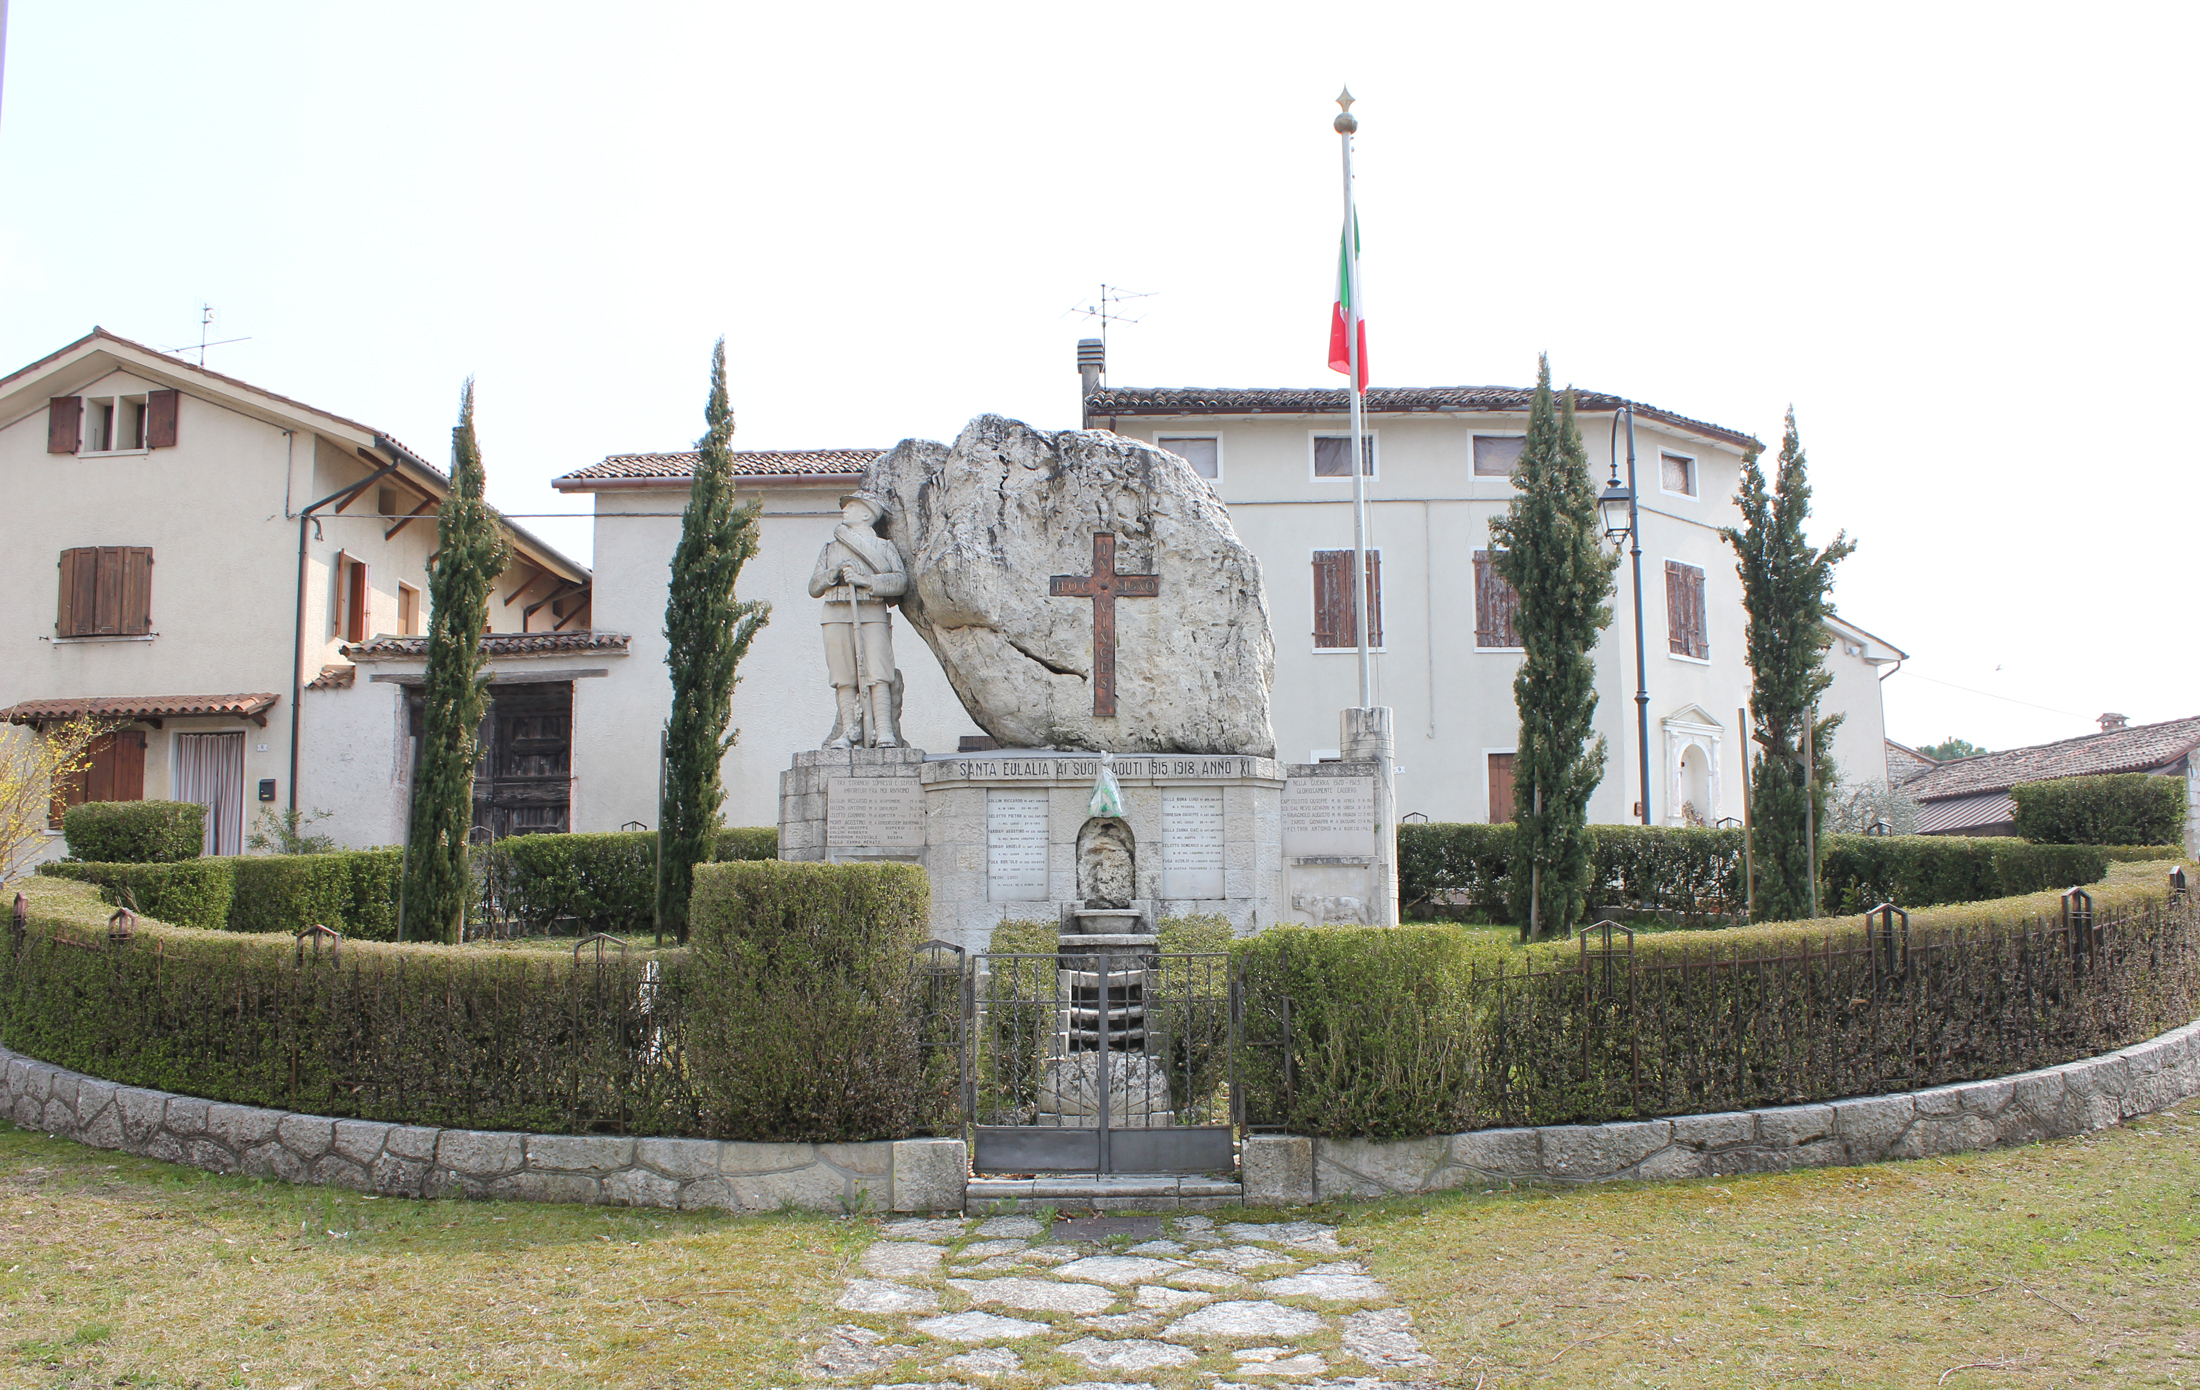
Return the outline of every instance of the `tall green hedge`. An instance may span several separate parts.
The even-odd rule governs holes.
[[[90,802],[69,807],[64,815],[64,836],[70,858],[88,862],[141,864],[173,862],[198,858],[204,843],[204,807],[193,802],[142,801]]]
[[[778,832],[775,826],[758,827],[727,827],[717,831],[714,859],[719,862],[746,860],[769,860],[778,858]]]
[[[224,1101],[403,1123],[559,1133],[702,1134],[700,1106],[682,1056],[684,953],[542,951],[501,947],[384,944],[346,940],[338,949],[302,947],[285,936],[203,931],[144,921],[127,941],[108,938],[105,906],[83,885],[47,878],[30,882],[31,928],[0,950],[0,1036],[12,1050],[105,1079]]]
[[[96,884],[106,902],[122,905],[126,892],[140,913],[171,924],[213,930],[293,935],[317,923],[359,939],[387,941],[395,937],[400,850],[334,851],[315,855],[222,857],[167,864],[60,863],[41,865],[40,874]]]
[[[544,930],[561,925],[584,932],[601,930],[622,936],[652,929],[655,909],[656,835],[649,832],[612,832],[608,833],[544,834],[511,837],[497,843],[494,853],[507,915],[530,930]]]
[[[2108,857],[2093,846],[2036,845],[2005,837],[1885,836],[1829,835],[1822,858],[1825,901],[1838,913],[1857,913],[1887,901],[1906,908],[1989,900],[2098,882],[2108,872]]]
[[[2011,789],[2017,834],[2030,841],[2048,844],[2112,845],[2174,845],[2182,842],[2187,814],[2187,793],[2183,778],[2137,773],[2057,779],[2020,785]]]
[[[1907,908],[1980,900],[2098,881],[2106,871],[2107,859],[2096,850],[2030,844],[2004,837],[1969,839],[1956,837],[1829,835],[1821,839],[1824,903],[1831,912],[1853,911],[1888,900]],[[1742,830],[1592,825],[1593,903],[1683,914],[1740,913],[1746,905]],[[1398,831],[1401,909],[1405,916],[1439,916],[1462,908],[1500,914],[1505,911],[1513,825],[1432,823],[1404,825]]]
[[[689,908],[693,955],[688,1059],[709,1104],[709,1130],[734,1139],[832,1142],[902,1137],[955,1123],[957,1061],[950,1052],[927,1049],[912,961],[929,932],[929,887],[922,869],[912,865],[789,863],[775,860],[699,866]]]
[[[2200,902],[2170,902],[2164,866],[2133,862],[2093,888],[2096,932],[2062,932],[2056,891],[1916,911],[1893,939],[1875,937],[1860,917],[1616,938],[1610,956],[1579,941],[1511,951],[1482,934],[1452,927],[1273,929],[1232,948],[1243,970],[1244,1036],[1238,1067],[1248,1122],[1303,1135],[1402,1137],[1509,1125],[1577,1124],[1812,1102],[1992,1078],[2126,1047],[2200,1014]]]

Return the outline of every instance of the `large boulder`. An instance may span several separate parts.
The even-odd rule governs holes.
[[[1273,756],[1269,706],[1274,648],[1258,559],[1234,533],[1225,506],[1182,458],[1106,431],[1045,432],[990,414],[973,420],[952,446],[909,439],[868,466],[863,486],[889,501],[888,533],[911,576],[902,611],[932,649],[971,717],[1004,747]],[[1050,578],[1095,573],[1096,535],[1112,537],[1115,573],[1156,578],[1119,587],[1153,593],[1115,597],[1115,715],[1095,714],[1095,598],[1053,594]]]

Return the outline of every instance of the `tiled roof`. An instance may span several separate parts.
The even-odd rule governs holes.
[[[2167,767],[2200,745],[2200,716],[2094,734],[2052,743],[1983,754],[1939,764],[1903,784],[1904,791],[1923,802],[2005,790],[2020,784],[2063,777],[2147,771]]]
[[[738,451],[731,453],[733,472],[738,476],[788,476],[851,477],[860,474],[866,465],[886,451],[878,449],[821,449],[792,451]],[[692,479],[700,454],[693,450],[667,453],[612,455],[600,462],[553,480],[553,485],[563,490],[589,490],[587,485],[622,480],[643,481],[683,481]]]
[[[1885,759],[1890,780],[1899,785],[1939,765],[1938,761],[1910,747],[1889,739],[1885,743]]]
[[[264,726],[267,712],[279,699],[275,693],[56,698],[21,702],[0,712],[10,724],[36,724],[83,717],[123,720],[151,720],[192,717],[231,717],[249,719]]]
[[[1343,389],[1201,388],[1103,388],[1086,397],[1086,411],[1091,417],[1277,414],[1343,414],[1349,411],[1348,393]],[[1431,413],[1452,411],[1522,413],[1529,409],[1534,393],[1530,389],[1488,386],[1371,388],[1365,393],[1364,406],[1369,413]],[[1722,440],[1741,448],[1762,448],[1751,435],[1638,403],[1633,403],[1637,414]],[[1629,403],[1623,398],[1604,393],[1576,391],[1577,412],[1609,412]]]
[[[357,669],[355,665],[343,663],[329,663],[322,666],[319,672],[304,688],[311,690],[340,689],[352,688],[356,681]]]
[[[624,654],[631,640],[627,634],[612,631],[584,630],[565,633],[496,633],[483,636],[481,650],[488,659],[567,653]],[[379,635],[367,642],[344,646],[341,653],[355,663],[394,660],[424,660],[427,654],[428,637]]]

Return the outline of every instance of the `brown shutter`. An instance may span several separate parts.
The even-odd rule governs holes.
[[[121,549],[121,621],[120,632],[124,635],[145,635],[150,633],[150,573],[153,562],[153,553],[150,547],[127,547]]]
[[[78,597],[81,573],[85,558],[95,553],[87,550],[72,548],[61,552],[58,564],[58,599],[56,635],[63,637],[80,635],[81,614],[89,615],[88,600],[84,606],[80,606]]]
[[[121,635],[123,631],[124,563],[124,547],[99,547],[97,551],[96,572],[96,594],[92,632],[96,635]]]
[[[88,766],[85,773],[82,800],[89,802],[101,802],[115,800],[112,794],[114,783],[116,734],[111,733],[100,736],[88,751]]]
[[[1350,552],[1322,551],[1313,556],[1314,609],[1314,643],[1317,648],[1332,648],[1355,644],[1346,578],[1349,571]]]
[[[1476,646],[1487,648],[1518,648],[1521,644],[1517,629],[1518,593],[1495,569],[1494,551],[1474,551],[1476,591]]]
[[[146,736],[142,730],[129,730],[113,733],[110,747],[108,801],[138,801],[144,799],[144,772]]]
[[[1493,754],[1488,754],[1488,790],[1489,822],[1494,824],[1511,822],[1514,818],[1515,803],[1514,782],[1515,753]]]
[[[149,393],[145,426],[146,430],[146,448],[174,447],[177,442],[180,392],[173,390],[157,390]]]
[[[73,454],[79,450],[83,398],[76,396],[49,398],[49,430],[48,453]]]
[[[1382,646],[1383,638],[1381,599],[1381,575],[1379,551],[1366,551],[1367,577],[1367,605],[1369,629],[1368,644],[1371,648]],[[1358,642],[1355,635],[1354,646]]]
[[[1669,649],[1671,653],[1687,655],[1689,645],[1686,630],[1686,597],[1680,564],[1667,560],[1665,567],[1666,606],[1668,611]]]
[[[344,626],[345,640],[354,643],[364,642],[366,636],[365,627],[366,623],[367,567],[363,562],[353,561],[348,568]]]
[[[1708,641],[1705,593],[1705,573],[1701,568],[1689,567],[1687,577],[1690,600],[1690,619],[1691,655],[1701,659],[1708,659]]]

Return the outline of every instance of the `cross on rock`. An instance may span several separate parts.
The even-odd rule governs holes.
[[[1115,598],[1158,596],[1158,574],[1120,574],[1115,569],[1117,537],[1111,532],[1100,532],[1093,535],[1093,571],[1088,576],[1058,575],[1050,579],[1050,595],[1093,599],[1093,712],[1096,718],[1116,716],[1115,681],[1115,655],[1116,649]]]

